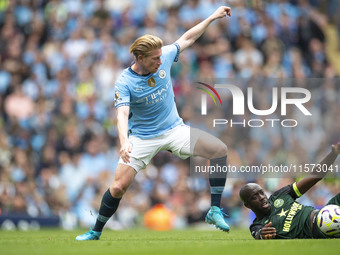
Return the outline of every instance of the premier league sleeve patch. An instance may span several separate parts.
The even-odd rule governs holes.
[[[114,103],[116,108],[120,107],[121,106],[127,105],[128,107],[130,104],[130,95],[128,91],[125,87],[126,86],[116,86],[115,88]]]
[[[118,100],[120,96],[118,91],[115,91],[115,100]]]

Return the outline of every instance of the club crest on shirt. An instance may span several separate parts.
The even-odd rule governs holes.
[[[166,77],[166,72],[164,70],[160,70],[159,72],[159,76],[162,80],[163,79]]]
[[[150,87],[155,87],[156,83],[154,78],[152,77],[148,79],[147,82]]]
[[[284,200],[282,199],[276,199],[274,202],[274,206],[275,208],[279,208],[284,204]]]

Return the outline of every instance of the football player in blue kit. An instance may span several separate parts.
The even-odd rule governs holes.
[[[87,233],[77,236],[75,240],[99,240],[103,228],[105,224],[118,208],[119,202],[139,171],[145,168],[153,157],[160,151],[167,150],[183,159],[187,158],[193,155],[210,159],[210,166],[227,166],[227,146],[219,139],[205,132],[190,127],[184,124],[177,111],[170,73],[172,63],[177,61],[180,53],[194,43],[204,32],[212,21],[223,18],[227,15],[231,17],[231,8],[222,5],[209,17],[186,32],[173,44],[165,46],[160,38],[150,35],[141,36],[131,45],[130,51],[136,58],[133,64],[122,72],[115,85],[115,106],[117,110],[118,132],[120,143],[120,158],[112,184],[103,196],[95,226]],[[222,175],[209,177],[211,196],[211,207],[206,216],[205,221],[224,231],[229,231],[229,226],[225,221],[220,206],[222,193],[226,182],[226,173]]]

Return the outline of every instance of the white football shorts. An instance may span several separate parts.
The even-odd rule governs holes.
[[[141,139],[134,136],[130,136],[129,140],[132,145],[132,150],[130,154],[130,162],[126,163],[120,158],[118,162],[132,167],[138,172],[146,167],[153,157],[160,151],[170,151],[174,154],[182,159],[185,159],[193,155],[195,145],[198,139],[198,135],[194,135],[197,133],[195,128],[191,128],[184,124],[182,124],[172,129],[167,131],[163,134],[157,137],[152,138],[148,139]]]

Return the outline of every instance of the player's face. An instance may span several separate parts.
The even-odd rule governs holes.
[[[246,206],[252,210],[256,215],[269,215],[271,210],[270,206],[269,201],[261,186],[257,185],[253,185],[255,186],[250,187],[248,193]]]
[[[142,60],[143,65],[144,69],[151,73],[156,73],[158,70],[161,64],[162,64],[161,59],[162,52],[161,49],[156,49],[152,51],[151,50],[151,55],[146,57],[143,57]]]

